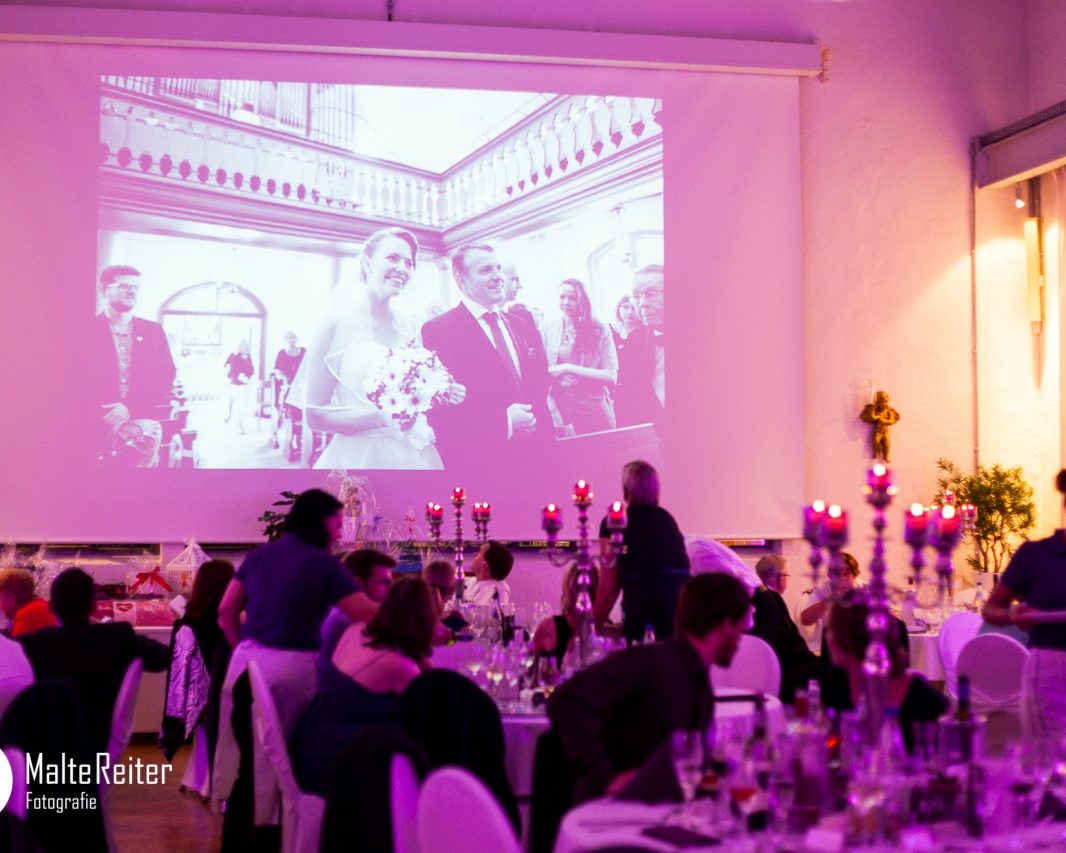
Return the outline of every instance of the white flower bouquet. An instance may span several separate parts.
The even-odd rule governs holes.
[[[364,382],[364,390],[371,403],[395,420],[399,427],[421,446],[427,446],[435,438],[424,416],[433,406],[446,401],[453,381],[451,375],[434,352],[412,342],[406,346],[390,348],[379,362],[371,367]]]

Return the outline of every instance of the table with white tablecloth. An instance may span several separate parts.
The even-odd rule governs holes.
[[[680,849],[688,851],[760,851],[769,849],[765,836],[743,834],[719,829],[720,841],[710,828],[698,827],[697,832],[711,836],[713,843],[705,845],[687,844],[683,847],[648,836],[645,831],[652,827],[662,827],[675,818],[677,807],[673,805],[650,805],[601,799],[584,804],[570,811],[562,821],[553,853],[582,853],[593,850],[636,848],[674,853]],[[985,853],[1007,850],[1066,850],[1066,823],[1041,824],[979,839],[969,838],[960,823],[942,823],[929,826],[906,827],[898,844],[881,843],[864,849],[886,853],[900,849],[931,851],[971,851]],[[844,850],[844,815],[832,815],[814,830],[817,840],[816,846],[809,846],[802,837],[791,839],[788,850]]]
[[[943,682],[945,677],[939,647],[939,630],[916,633],[910,633],[908,637],[910,649],[910,667],[930,681]]]

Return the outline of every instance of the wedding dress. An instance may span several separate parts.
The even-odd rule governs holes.
[[[331,347],[324,359],[326,369],[333,374],[336,384],[328,408],[377,408],[368,398],[367,380],[384,370],[390,362],[412,347],[419,347],[418,324],[393,315],[392,325],[406,343],[390,347],[373,339],[369,305],[364,295],[343,288],[334,296],[333,316],[345,319],[338,327]],[[329,469],[367,470],[439,470],[444,467],[436,447],[436,436],[422,413],[408,429],[402,429],[399,422],[351,433],[335,433],[313,467]],[[301,370],[302,374],[310,359],[305,358]],[[297,375],[297,384],[304,384]]]
[[[399,425],[373,428],[350,434],[335,434],[314,466],[320,469],[382,470],[397,469],[420,470],[443,470],[442,460],[436,448],[433,432],[422,413],[410,429],[402,430]],[[390,348],[370,340],[356,340],[345,347],[326,356],[326,365],[336,380],[333,406],[373,407],[367,396],[366,382],[371,373],[379,370],[383,362],[395,357],[401,347]]]

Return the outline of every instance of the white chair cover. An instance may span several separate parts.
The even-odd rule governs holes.
[[[200,722],[193,731],[192,744],[192,751],[181,782],[181,788],[195,793],[205,800],[210,797],[210,764],[208,740],[205,725]]]
[[[976,636],[966,643],[959,654],[957,664],[958,676],[968,675],[971,686],[971,704],[975,712],[982,713],[998,710],[1016,713],[1020,710],[1023,671],[1029,652],[1023,645],[1013,638],[1002,634],[989,633]]]
[[[19,748],[9,747],[3,750],[11,769],[12,774],[10,796],[4,810],[21,820],[26,820],[26,756]],[[0,779],[0,802],[3,802],[3,789],[5,780]]]
[[[761,692],[769,696],[776,696],[780,693],[781,675],[780,664],[772,647],[759,637],[745,633],[741,638],[737,651],[730,667],[726,669],[715,666],[711,666],[711,682],[714,687],[733,688],[745,690],[755,693]]]
[[[392,760],[390,775],[391,797],[391,811],[393,832],[394,853],[419,853],[418,838],[418,816],[419,784],[416,772],[408,756],[402,753],[397,753]]]
[[[952,602],[955,607],[969,607],[973,606],[974,601],[976,594],[976,588],[969,588],[960,590],[954,593]]]
[[[143,670],[143,662],[139,659],[135,659],[128,668],[118,693],[113,712],[108,751],[113,764],[117,762],[129,744],[132,733],[134,711]]]
[[[281,794],[282,853],[315,853],[319,847],[325,804],[324,798],[300,791],[293,771],[287,744],[288,734],[282,725],[272,691],[257,660],[251,660],[247,667],[253,700],[252,709],[252,721],[255,738],[259,747],[256,756],[265,755]],[[261,775],[256,767],[257,785]],[[278,684],[274,689],[282,689]]]
[[[316,651],[300,651],[277,649],[263,646],[246,639],[234,648],[227,671],[220,700],[219,733],[211,773],[211,794],[214,807],[221,810],[222,802],[230,796],[238,774],[240,755],[232,725],[234,686],[251,661],[255,660],[270,687],[285,735],[291,734],[317,690],[315,667]],[[267,760],[257,753],[253,765],[255,796],[254,819],[256,826],[278,824],[281,798]],[[259,745],[257,740],[252,749],[259,753]]]
[[[957,663],[960,652],[967,642],[977,636],[983,620],[977,613],[961,612],[950,616],[941,626],[937,641],[943,670],[945,691],[952,700],[957,699]]]
[[[692,575],[715,572],[728,574],[741,581],[751,593],[761,585],[761,581],[752,567],[747,564],[732,550],[716,540],[707,537],[687,536],[686,547],[690,560]]]
[[[418,806],[418,833],[420,853],[521,853],[521,847],[509,821],[493,795],[475,776],[460,767],[444,767],[431,774],[424,783]]]
[[[120,687],[114,706],[108,748],[111,764],[117,763],[130,741],[132,733],[134,712],[143,670],[143,662],[136,658],[129,666]],[[110,785],[100,783],[98,793],[104,820],[108,849],[114,853],[117,849],[111,825],[110,812]]]

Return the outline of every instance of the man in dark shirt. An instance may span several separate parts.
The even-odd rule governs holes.
[[[76,567],[59,573],[51,587],[51,607],[61,626],[34,631],[19,638],[33,669],[35,680],[56,679],[69,682],[81,698],[95,746],[100,752],[107,749],[115,701],[129,665],[139,657],[148,672],[164,672],[169,665],[170,653],[167,646],[136,634],[129,623],[118,623],[90,625],[89,620],[93,605],[93,580],[88,574]]]
[[[729,667],[748,619],[750,596],[742,583],[729,575],[713,573],[694,576],[682,588],[677,607],[674,639],[621,651],[574,676],[555,691],[548,702],[548,715],[576,779],[575,800],[579,802],[602,795],[618,793],[674,731],[704,729],[713,718],[713,694],[707,671],[711,664]]]

